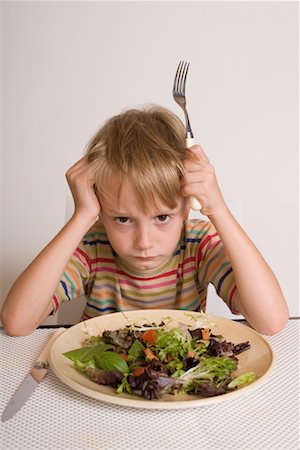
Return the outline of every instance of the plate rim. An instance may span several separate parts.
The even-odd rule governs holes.
[[[244,387],[222,395],[210,397],[202,397],[198,399],[184,400],[177,401],[159,400],[155,399],[150,401],[139,397],[133,398],[124,397],[120,393],[118,397],[104,392],[99,392],[72,380],[58,369],[53,362],[53,356],[58,342],[69,332],[82,327],[84,323],[96,322],[108,316],[113,320],[113,316],[121,316],[130,318],[130,314],[138,315],[142,316],[149,313],[160,314],[164,317],[173,313],[181,315],[186,313],[191,314],[202,314],[196,311],[173,309],[139,309],[135,310],[121,311],[94,317],[77,323],[70,327],[56,339],[51,348],[49,354],[49,366],[58,379],[75,391],[91,398],[118,406],[142,409],[181,409],[194,408],[219,403],[230,400],[253,391],[260,387],[272,374],[276,361],[274,352],[269,342],[258,332],[249,326],[234,320],[208,313],[204,315],[212,322],[216,318],[225,322],[234,323],[235,327],[247,328],[249,331],[260,338],[268,348],[271,358],[269,366],[266,371],[252,383]]]

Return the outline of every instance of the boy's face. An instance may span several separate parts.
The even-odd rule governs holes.
[[[161,204],[157,210],[152,208],[146,213],[142,211],[129,181],[126,179],[122,185],[119,203],[118,200],[118,183],[116,179],[113,179],[111,185],[111,191],[109,195],[101,193],[100,197],[101,209],[100,215],[111,245],[120,258],[131,269],[137,271],[153,271],[163,266],[169,259],[176,247],[180,239],[183,221],[187,218],[188,212],[188,205],[184,198],[179,199],[177,207],[173,210]]]

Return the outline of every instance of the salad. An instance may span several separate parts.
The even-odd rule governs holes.
[[[149,400],[162,398],[164,394],[173,394],[178,395],[182,393],[202,397],[209,397],[224,394],[246,385],[254,381],[256,377],[255,372],[248,372],[236,377],[234,374],[238,367],[238,360],[237,355],[249,349],[250,345],[249,341],[235,344],[231,342],[227,342],[223,336],[213,334],[210,327],[201,325],[189,326],[182,323],[172,324],[172,320],[163,319],[161,323],[144,323],[140,325],[134,323],[117,330],[108,330],[96,336],[89,336],[83,343],[82,347],[64,353],[65,356],[73,361],[74,367],[94,382],[103,385],[109,385],[115,388],[118,393],[127,393],[140,396]]]

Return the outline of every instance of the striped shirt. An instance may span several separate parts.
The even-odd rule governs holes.
[[[62,302],[71,300],[86,294],[87,302],[82,314],[81,321],[97,316],[113,312],[140,309],[176,309],[198,311],[205,311],[208,285],[213,284],[219,297],[224,300],[234,314],[240,314],[234,303],[237,290],[231,265],[224,251],[224,247],[214,226],[209,222],[196,219],[192,219],[184,223],[180,240],[168,262],[162,267],[150,273],[136,272],[124,265],[113,250],[107,238],[104,227],[100,222],[96,223],[86,235],[70,259],[52,299],[54,313]]]

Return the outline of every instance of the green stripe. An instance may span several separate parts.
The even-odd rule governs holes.
[[[70,264],[71,268],[72,266],[74,267],[78,270],[81,275],[82,275],[82,269],[86,267],[81,263],[78,261],[74,259],[73,259]]]
[[[84,239],[92,238],[105,237],[107,239],[106,233],[104,232],[95,231],[90,233],[89,233],[84,236]]]
[[[114,305],[115,307],[116,303],[115,300],[109,299],[102,299],[100,300],[95,298],[89,297],[89,303],[93,302],[94,304],[101,305]]]
[[[65,271],[64,276],[66,280],[67,280],[69,284],[69,289],[71,290],[71,294],[70,297],[73,298],[75,297],[74,292],[74,286],[73,282],[69,277],[67,273]]]
[[[193,301],[191,301],[193,302],[183,307],[181,305],[180,309],[183,310],[190,310],[194,309],[194,308],[198,303],[199,305],[199,299],[198,297]]]
[[[108,275],[104,275],[106,274],[102,272],[101,275],[97,273],[95,278],[95,282],[98,281],[105,281],[103,282],[111,281],[114,286],[116,285],[116,277],[115,277]]]
[[[189,234],[193,234],[198,236],[199,235],[205,235],[207,232],[206,228],[205,230],[197,230],[191,229],[193,230],[188,230],[188,233],[186,237],[185,235],[185,239],[189,237]]]
[[[220,273],[221,272],[222,272],[224,267],[228,268],[229,267],[230,267],[228,260],[227,262],[223,262],[216,272],[211,280],[211,281],[214,285],[214,282],[216,278]],[[225,272],[222,274],[223,275]]]

